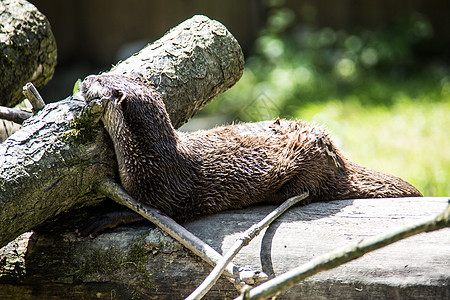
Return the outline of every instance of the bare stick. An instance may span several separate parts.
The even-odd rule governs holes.
[[[0,106],[0,119],[11,121],[18,124],[22,124],[25,120],[32,116],[32,114],[28,112],[13,108],[11,108]]]
[[[204,260],[209,264],[214,266],[222,259],[222,255],[176,222],[156,209],[137,202],[137,201],[127,194],[123,188],[112,179],[104,179],[99,186],[99,191],[120,204],[126,206],[149,220]],[[268,276],[264,272],[253,271],[253,276],[248,276],[249,270],[240,268],[231,263],[226,266],[225,272],[227,276],[234,278],[233,283],[239,284],[242,281],[252,283],[267,280]],[[242,270],[244,275],[239,274]]]
[[[28,82],[23,88],[23,93],[25,97],[29,100],[32,105],[33,109],[34,114],[35,113],[42,109],[45,105],[45,103],[34,85],[30,82]]]
[[[362,256],[367,253],[419,233],[432,231],[441,229],[445,227],[450,227],[450,205],[445,209],[441,214],[434,218],[407,226],[401,228],[386,234],[379,235],[373,238],[364,240],[355,244],[341,248],[316,258],[298,267],[276,277],[250,290],[246,299],[266,299],[279,294],[280,292],[289,288],[309,277],[322,271],[331,269]],[[243,300],[242,294],[234,300]]]
[[[293,205],[306,198],[309,194],[308,192],[298,196],[292,197],[286,201],[276,209],[269,214],[262,220],[248,229],[241,238],[237,240],[217,264],[211,272],[205,279],[186,299],[187,300],[201,299],[211,288],[217,281],[222,273],[224,272],[225,268],[243,247],[249,244],[250,241],[255,237],[266,227]]]

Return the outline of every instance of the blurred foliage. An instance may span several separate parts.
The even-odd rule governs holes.
[[[375,31],[363,30],[348,32],[326,28],[317,28],[296,25],[295,15],[290,9],[278,8],[272,10],[265,29],[261,33],[250,56],[246,58],[246,67],[243,77],[234,87],[207,106],[196,118],[214,120],[219,123],[235,121],[256,121],[278,117],[303,119],[317,122],[327,127],[350,158],[363,165],[400,176],[417,186],[426,196],[450,196],[450,153],[449,149],[450,107],[450,69],[438,63],[425,62],[416,56],[415,46],[433,35],[433,28],[424,16],[413,14],[393,24]]]

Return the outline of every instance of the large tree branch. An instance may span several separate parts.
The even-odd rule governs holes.
[[[103,200],[104,196],[98,193],[95,186],[106,177],[114,177],[116,173],[116,164],[113,149],[99,122],[99,111],[72,97],[69,97],[59,102],[50,104],[24,123],[24,128],[13,135],[0,145],[0,237],[0,247],[22,233],[33,228],[54,215],[76,206],[90,205]],[[243,70],[243,57],[238,43],[222,24],[202,16],[196,16],[177,26],[161,39],[113,68],[111,72],[124,74],[156,85],[158,90],[164,95],[169,114],[175,126],[180,126],[209,101],[233,85],[241,77]]]
[[[199,110],[212,100],[235,84],[241,77],[244,66],[243,56],[239,44],[231,34],[223,25],[204,16],[197,16],[192,19],[177,26],[160,39],[114,67],[109,73],[124,75],[134,78],[140,78],[145,82],[153,83],[166,100],[166,107],[174,127],[178,128],[188,120]]]
[[[23,0],[13,0],[9,1],[0,1],[0,105],[10,107],[14,106],[24,99],[22,92],[22,88],[26,83],[31,81],[38,87],[44,86],[53,76],[57,54],[56,43],[49,23],[45,16],[40,12],[31,4]]]

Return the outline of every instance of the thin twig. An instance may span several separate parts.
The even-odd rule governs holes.
[[[13,108],[4,107],[0,106],[0,119],[11,121],[18,124],[22,124],[24,121],[32,116],[32,113]],[[33,112],[35,113],[42,109],[45,105],[45,103],[34,85],[29,81],[23,88],[23,93],[25,97],[29,100],[33,108]]]
[[[18,124],[22,124],[25,120],[32,116],[32,114],[28,112],[13,108],[11,108],[0,106],[0,119],[11,121]]]
[[[164,215],[156,209],[137,202],[137,201],[127,194],[123,188],[113,180],[108,178],[99,183],[99,189],[100,192],[122,205],[126,206],[152,222],[166,232],[175,239],[211,265],[214,266],[222,259],[222,255],[183,227],[167,216]],[[246,271],[243,273],[248,274],[248,269],[239,268],[231,263],[227,265],[225,272],[227,276],[233,278],[232,282],[238,284],[242,281],[246,282],[249,280],[257,282],[267,280],[268,276],[264,272],[253,271],[253,277],[241,276],[240,271]]]
[[[34,85],[30,82],[28,82],[23,88],[23,93],[25,97],[29,100],[33,108],[33,112],[36,113],[40,110],[45,106],[45,103]]]
[[[268,215],[262,220],[245,231],[242,237],[236,241],[228,251],[217,264],[211,272],[205,279],[185,300],[197,300],[202,298],[211,288],[217,281],[222,273],[224,272],[225,268],[243,247],[249,244],[250,241],[255,237],[266,227],[293,205],[308,197],[308,192],[301,195],[293,197],[287,200]]]
[[[428,232],[441,229],[445,227],[450,227],[450,204],[441,214],[434,218],[429,220],[406,226],[386,234],[379,235],[373,238],[345,247],[336,250],[321,256],[274,278],[250,290],[248,299],[266,299],[277,295],[282,291],[287,289],[297,284],[305,279],[322,271],[328,270],[360,257],[369,252],[393,243],[399,240],[424,232]],[[239,296],[234,300],[242,300],[243,296]]]

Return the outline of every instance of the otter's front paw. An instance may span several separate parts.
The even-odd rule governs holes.
[[[90,222],[84,226],[76,230],[76,234],[83,239],[84,237],[95,238],[98,234],[106,229],[111,229],[116,227],[122,224],[127,224],[136,222],[144,220],[144,218],[138,214],[132,211],[117,211],[108,213]]]

